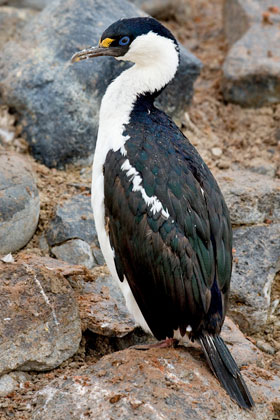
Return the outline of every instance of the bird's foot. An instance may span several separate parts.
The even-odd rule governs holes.
[[[177,346],[179,342],[177,339],[172,338],[168,338],[166,339],[156,343],[139,345],[136,345],[129,347],[138,350],[143,350],[141,351],[148,350],[154,348],[164,348],[177,347]]]

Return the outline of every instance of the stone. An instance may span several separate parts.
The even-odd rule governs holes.
[[[92,282],[84,282],[78,299],[81,317],[83,326],[83,331],[87,329],[96,334],[104,336],[122,338],[128,334],[132,333],[137,327],[135,322],[129,313],[125,305],[125,301],[119,288],[115,283],[111,276],[99,276]]]
[[[49,228],[46,233],[46,238],[49,246],[59,245],[69,240],[76,239],[80,239],[88,243],[97,245],[98,243],[97,235],[93,215],[91,204],[90,195],[86,196],[78,194],[57,207],[54,219],[50,221]]]
[[[4,397],[14,391],[19,387],[23,386],[24,382],[28,381],[29,378],[30,380],[30,375],[24,372],[10,372],[12,373],[2,375],[0,378],[0,397]]]
[[[36,229],[38,223],[40,207],[39,195],[33,175],[31,166],[25,158],[18,154],[6,152],[0,152],[0,183],[1,187],[0,196],[0,255],[5,255],[11,252],[14,252],[25,246],[32,237]]]
[[[212,153],[214,157],[221,157],[223,153],[222,149],[219,147],[213,147],[211,150]]]
[[[243,374],[256,402],[256,406],[252,411],[240,409],[229,397],[222,388],[208,367],[200,349],[194,346],[186,348],[180,346],[176,349],[151,349],[145,352],[132,349],[128,349],[105,356],[94,365],[77,373],[68,375],[66,379],[62,376],[54,380],[37,393],[33,401],[35,408],[33,413],[32,420],[59,418],[61,420],[72,420],[80,418],[116,419],[125,420],[136,418],[151,420],[158,419],[172,419],[205,420],[214,418],[220,420],[228,419],[233,420],[241,419],[270,420],[275,418],[277,404],[280,400],[279,392],[280,380],[278,376],[269,374],[253,365],[249,365],[243,370]]]
[[[229,314],[238,324],[242,330],[248,334],[254,333],[263,329],[268,321],[271,301],[271,287],[276,274],[279,269],[278,265],[280,256],[280,224],[276,223],[265,226],[253,226],[234,229],[233,234],[233,246],[235,251],[233,261],[234,262],[232,275]]]
[[[61,260],[74,264],[83,264],[88,268],[92,268],[98,265],[104,265],[105,261],[99,246],[93,215],[90,196],[76,195],[71,199],[66,201],[61,205],[57,207],[54,219],[50,222],[49,227],[44,237],[47,242],[47,246],[51,247],[51,253]],[[41,248],[46,246],[43,238],[40,239]]]
[[[280,0],[275,0],[272,7],[271,2],[267,0],[226,0],[224,8],[224,30],[231,47],[223,65],[223,75],[222,88],[224,97],[226,101],[237,103],[246,106],[262,106],[266,104],[278,103],[280,100],[280,60],[279,51],[280,35],[279,31],[280,15]]]
[[[7,374],[6,374],[0,377],[0,397],[3,397],[15,390],[18,385],[18,383],[11,377]]]
[[[61,259],[64,261],[77,265],[81,264],[90,269],[95,265],[91,249],[88,243],[80,239],[72,239],[60,245],[51,248],[51,252],[57,257],[55,258]]]
[[[101,265],[101,266],[105,264],[105,260],[102,252],[99,248],[95,247],[94,247],[92,251],[92,252],[96,265]]]
[[[4,0],[3,3],[4,3],[17,8],[29,8],[37,10],[41,10],[49,4],[52,0]],[[0,3],[1,5],[1,1]]]
[[[65,268],[57,269],[51,258],[43,258],[35,256],[21,254],[15,263],[7,264],[0,262],[0,312],[1,316],[0,331],[0,375],[17,369],[24,371],[34,370],[43,371],[55,368],[67,359],[75,354],[79,347],[81,336],[81,324],[74,292],[62,273]]]
[[[257,340],[256,345],[259,349],[269,354],[274,355],[275,353],[275,348],[273,347],[268,343],[262,340]]]
[[[229,209],[232,223],[234,225],[253,224],[262,223],[267,220],[274,221],[280,221],[280,180],[264,175],[246,170],[241,169],[237,170],[230,170],[217,173],[216,178],[224,196]]]
[[[238,366],[242,369],[242,367],[257,363],[262,360],[262,356],[261,352],[257,349],[255,345],[245,338],[243,334],[230,318],[226,315],[225,321],[222,328],[221,335],[224,340],[229,348],[232,355],[237,362]]]
[[[36,15],[35,11],[28,9],[19,9],[12,7],[4,6],[0,7],[0,45],[1,51],[5,44],[9,41],[18,37],[23,29],[26,23]]]
[[[175,18],[178,23],[184,23],[190,19],[191,13],[191,9],[189,4],[184,0],[129,0],[134,4],[148,14],[159,20],[166,20],[171,18]]]
[[[87,164],[91,161],[94,151],[98,126],[98,116],[101,99],[109,83],[128,65],[107,57],[74,64],[70,64],[71,56],[80,49],[97,44],[104,29],[117,19],[126,17],[143,16],[143,12],[125,0],[111,1],[105,3],[100,0],[52,0],[22,31],[21,36],[17,43],[10,42],[5,45],[0,58],[0,91],[1,101],[14,109],[17,113],[32,154],[35,158],[50,167],[62,168],[68,163]],[[179,121],[186,105],[190,103],[193,92],[193,84],[201,69],[201,62],[181,46],[182,57],[177,76],[159,98],[159,105]]]

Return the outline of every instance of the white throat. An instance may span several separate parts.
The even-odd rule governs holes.
[[[172,40],[158,35],[150,31],[148,34],[137,37],[131,45],[129,50],[126,55],[120,58],[122,60],[136,62],[133,66],[119,75],[108,87],[101,103],[99,122],[99,129],[95,155],[95,163],[102,161],[102,166],[107,154],[110,149],[116,150],[120,149],[125,153],[123,147],[127,139],[123,134],[124,125],[128,123],[133,106],[138,96],[147,92],[152,93],[161,89],[172,80],[177,70],[179,62],[179,55],[175,44]]]

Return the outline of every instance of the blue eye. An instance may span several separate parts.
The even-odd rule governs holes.
[[[119,45],[124,46],[128,45],[130,41],[130,38],[127,36],[122,37],[119,41]]]

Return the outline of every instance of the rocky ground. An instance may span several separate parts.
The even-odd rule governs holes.
[[[173,419],[177,418],[200,419],[280,419],[280,281],[279,270],[280,242],[280,105],[276,100],[257,108],[245,108],[229,101],[226,77],[229,73],[223,64],[229,55],[229,44],[242,41],[242,35],[232,40],[223,27],[223,0],[185,0],[177,3],[187,5],[183,12],[157,13],[185,47],[201,60],[203,67],[196,82],[191,106],[173,115],[181,124],[185,133],[196,147],[219,181],[231,211],[234,228],[234,264],[230,315],[245,335],[228,319],[223,334],[244,374],[257,403],[254,415],[240,411],[229,399],[208,370],[200,350],[195,346],[173,350],[151,349],[144,355],[126,347],[150,340],[130,319],[118,291],[113,288],[99,249],[89,204],[91,173],[91,166],[67,166],[62,170],[48,167],[34,160],[30,153],[30,142],[25,139],[23,121],[6,93],[7,102],[0,106],[0,155],[8,157],[10,164],[22,169],[20,182],[30,193],[32,208],[20,216],[27,224],[39,222],[36,230],[24,248],[1,261],[0,309],[4,320],[0,327],[1,347],[0,368],[0,419],[33,419],[122,418]],[[260,25],[277,25],[278,5],[266,2],[259,15]],[[15,8],[8,13],[26,14],[24,19],[30,20],[39,11]],[[0,41],[4,44],[15,34],[0,35]],[[36,206],[38,193],[40,198],[40,214]],[[22,158],[25,165],[15,160]],[[12,225],[17,222],[15,214]],[[65,261],[54,260],[54,256]]]

